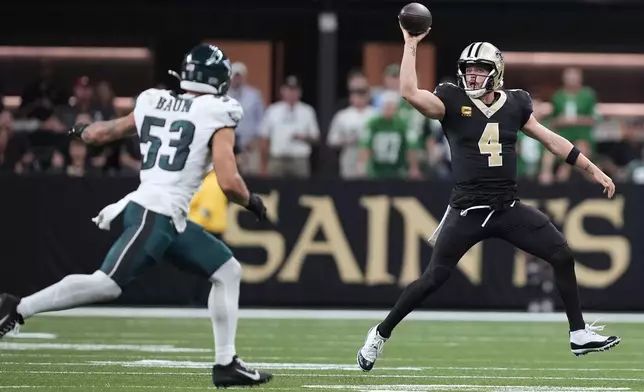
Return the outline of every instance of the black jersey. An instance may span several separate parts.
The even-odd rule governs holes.
[[[466,208],[476,205],[487,205],[500,207],[516,199],[516,170],[517,160],[516,151],[517,133],[525,124],[532,113],[532,103],[529,94],[523,90],[497,90],[495,102],[488,106],[478,99],[472,99],[459,87],[449,82],[438,85],[434,93],[444,102],[445,114],[441,122],[451,150],[453,176],[456,182],[450,202],[453,207]]]

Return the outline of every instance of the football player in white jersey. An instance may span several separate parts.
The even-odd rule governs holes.
[[[213,324],[215,347],[215,364],[213,368],[213,381],[216,387],[250,386],[268,382],[273,376],[250,368],[236,356],[235,346],[241,267],[228,247],[199,226],[186,220],[190,201],[213,164],[221,189],[231,201],[243,206],[262,220],[266,218],[266,209],[260,197],[249,192],[237,169],[234,152],[235,138],[234,129],[244,114],[239,103],[226,95],[230,83],[231,71],[229,60],[218,46],[198,45],[185,55],[181,70],[180,87],[187,92],[180,95],[168,90],[149,89],[139,95],[133,112],[117,120],[76,125],[69,133],[90,144],[102,144],[138,133],[143,158],[138,189],[117,202],[104,208],[93,220],[102,229],[108,230],[112,221],[123,214],[124,231],[109,251],[100,269],[90,275],[70,275],[53,285],[23,299],[7,294],[0,295],[0,338],[35,314],[113,300],[148,266],[167,261],[182,269],[199,274],[213,283],[207,304]]]

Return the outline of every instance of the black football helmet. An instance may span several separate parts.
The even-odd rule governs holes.
[[[172,71],[169,72],[180,79],[180,86],[183,90],[220,96],[226,94],[229,88],[232,75],[232,71],[230,61],[221,49],[214,45],[204,44],[200,44],[191,49],[185,56],[181,68],[180,76]]]

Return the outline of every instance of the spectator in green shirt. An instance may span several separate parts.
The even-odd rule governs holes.
[[[534,139],[529,137],[522,132],[517,133],[517,149],[518,153],[517,166],[517,177],[522,178],[535,179],[540,173],[542,165],[542,159],[545,153],[550,153],[544,149],[543,145]],[[533,116],[545,126],[549,126],[547,119],[548,112],[547,103],[543,101],[536,96],[532,98],[533,108]]]
[[[419,169],[417,152],[421,147],[418,133],[410,129],[408,120],[401,116],[398,109],[400,98],[396,92],[384,92],[381,97],[382,106],[380,112],[369,120],[361,136],[359,144],[360,150],[360,165],[368,178],[376,179],[391,178],[421,178],[421,173]]]
[[[566,68],[563,74],[563,87],[554,94],[551,101],[553,106],[552,119],[550,123],[550,127],[572,143],[586,156],[591,156],[594,149],[593,130],[596,120],[596,95],[593,89],[583,85],[583,75],[580,68]],[[570,178],[571,170],[571,165],[559,165],[555,176],[558,181],[565,181]],[[551,173],[555,163],[554,157],[546,153],[547,157],[544,168]],[[552,182],[552,176],[546,172],[542,172],[541,179],[544,183]]]

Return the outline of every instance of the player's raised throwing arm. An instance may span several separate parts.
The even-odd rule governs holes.
[[[604,192],[611,199],[615,192],[615,186],[611,178],[604,173],[586,157],[570,142],[561,136],[553,132],[538,122],[532,114],[523,128],[524,133],[542,143],[550,152],[559,157],[566,160],[567,163],[575,166],[583,170],[591,175],[593,179],[604,187]]]
[[[266,209],[260,197],[250,193],[244,181],[238,171],[234,152],[235,140],[234,128],[224,128],[217,131],[212,138],[212,155],[214,170],[220,187],[229,200],[246,208],[257,216],[259,220],[263,220],[266,215]]]
[[[445,113],[445,107],[442,101],[435,95],[432,92],[418,88],[416,69],[416,53],[418,43],[427,35],[428,31],[418,36],[412,36],[400,25],[405,39],[405,44],[401,63],[400,76],[400,92],[403,98],[419,111],[429,118],[441,120]]]
[[[105,144],[128,136],[132,136],[136,134],[136,126],[133,112],[126,116],[118,118],[114,120],[106,121],[100,121],[89,124],[80,123],[75,125],[70,132],[70,134],[79,137],[85,142],[89,144]]]

